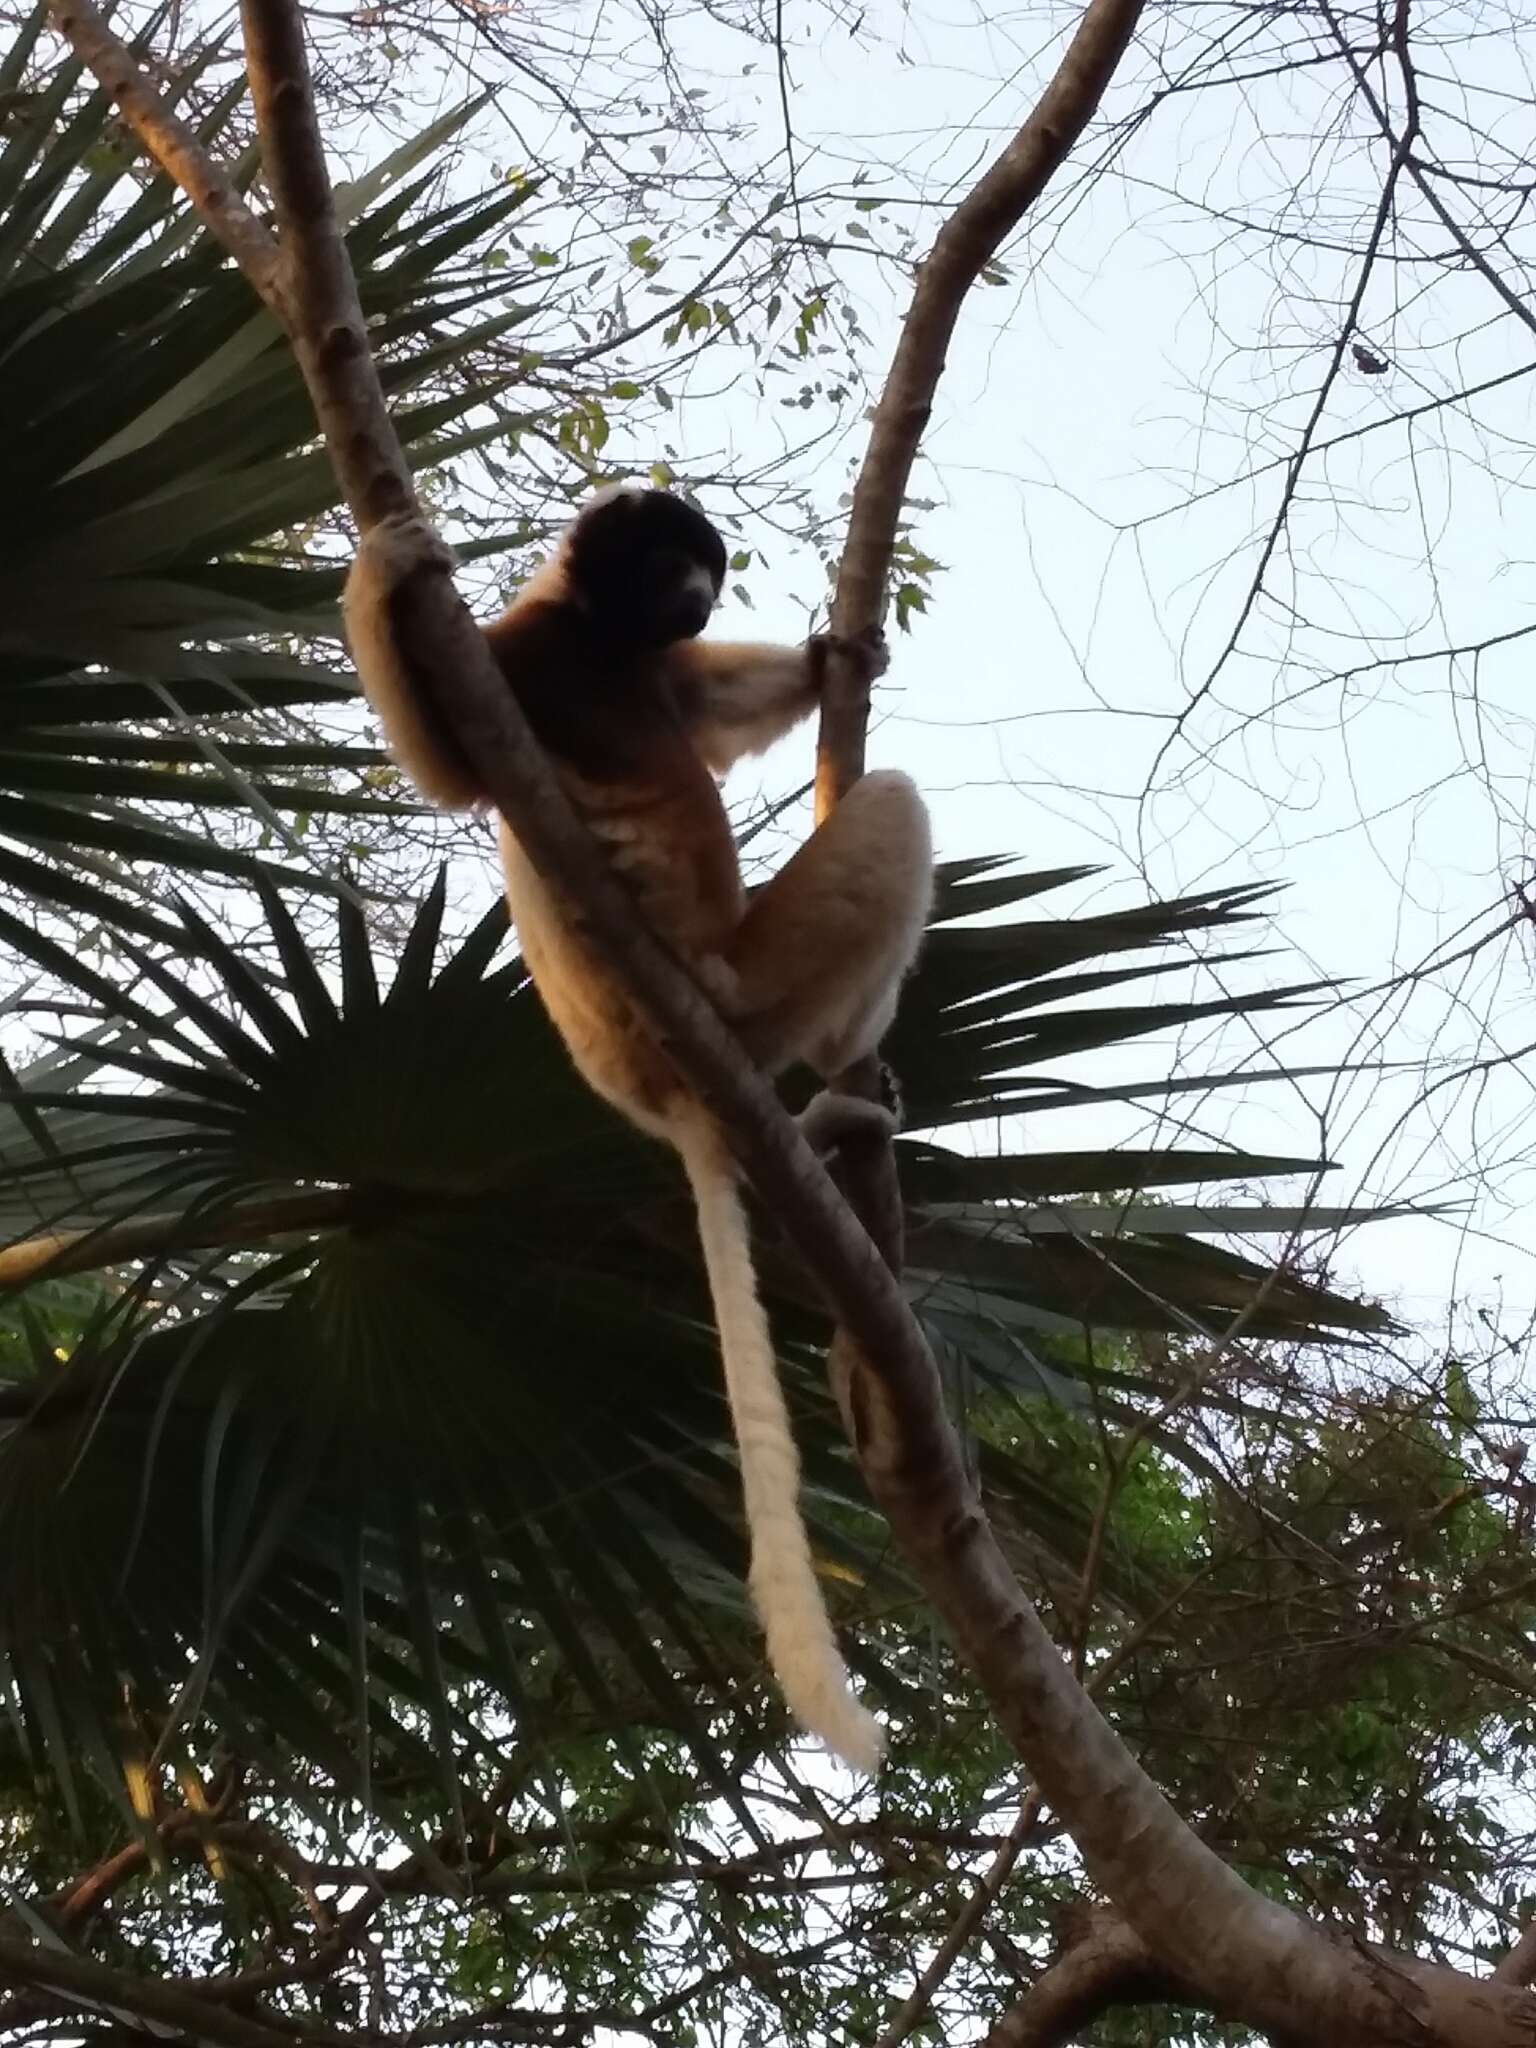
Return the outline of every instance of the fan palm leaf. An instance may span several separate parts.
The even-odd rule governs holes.
[[[35,114],[0,148],[0,468],[8,480],[0,536],[0,884],[46,908],[95,915],[165,941],[167,921],[112,886],[133,870],[248,878],[263,868],[309,888],[328,886],[301,860],[286,871],[225,834],[176,821],[211,810],[251,811],[271,825],[280,814],[367,813],[391,808],[363,779],[379,760],[370,750],[291,725],[291,708],[349,705],[352,679],[305,653],[314,635],[334,633],[340,565],[271,537],[310,528],[339,501],[303,386],[282,333],[162,175],[132,183],[133,158],[113,141],[108,97],[80,90],[79,66],[66,61],[48,81]],[[527,316],[508,299],[510,279],[467,260],[530,197],[531,185],[428,206],[432,173],[420,168],[473,110],[459,108],[340,194],[352,260],[402,434],[419,466],[440,462],[506,429],[471,417],[489,387],[457,372]],[[217,150],[244,88],[242,81],[217,100],[199,127],[203,141]],[[29,47],[47,10],[39,7],[17,49]]]
[[[455,1772],[482,1740],[467,1704],[482,1692],[502,1699],[530,1740],[608,1732],[636,1765],[681,1742],[727,1793],[712,1715],[752,1657],[731,1441],[687,1198],[673,1163],[579,1085],[517,961],[502,958],[499,906],[440,963],[442,887],[424,903],[391,983],[382,988],[355,908],[338,905],[340,975],[325,972],[271,886],[263,889],[281,989],[187,908],[179,957],[142,948],[134,997],[12,920],[5,936],[75,992],[92,1025],[15,1083],[0,1118],[4,1279],[114,1265],[120,1287],[63,1367],[45,1349],[12,1368],[0,1458],[0,1647],[35,1756],[113,1754],[120,1692],[302,1750],[355,1792],[387,1779],[447,1801]],[[1156,1205],[1126,1205],[1136,1190],[1316,1171],[1316,1161],[1211,1151],[1089,1150],[986,1160],[903,1139],[914,1301],[940,1347],[986,1381],[1069,1403],[1080,1368],[1048,1347],[1053,1330],[1226,1328],[1301,1339],[1382,1328],[1381,1313],[1176,1228]],[[1226,891],[1101,917],[967,924],[1065,880],[950,867],[896,1038],[908,1089],[933,1127],[1015,1100],[1064,1105],[1074,1084],[1026,1071],[1029,1060],[1123,1043],[1213,1006],[1126,1002],[1048,1009],[1081,961],[1231,927],[1252,916],[1255,891]],[[889,1584],[818,1361],[825,1324],[806,1277],[779,1244],[764,1242],[762,1263],[807,1466],[809,1515],[835,1604],[876,1612]],[[1012,1489],[1013,1535],[1069,1553],[1085,1531],[1048,1488]],[[1256,1011],[1298,999],[1284,990],[1223,999],[1222,1009]],[[1223,1209],[1221,1227],[1263,1231],[1265,1210]],[[875,1659],[869,1675],[890,1701],[901,1692]]]

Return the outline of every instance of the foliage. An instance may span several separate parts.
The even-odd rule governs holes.
[[[273,719],[295,704],[346,705],[351,685],[304,654],[304,640],[333,626],[338,569],[270,536],[307,533],[336,502],[336,488],[285,340],[239,276],[190,222],[163,176],[135,185],[130,154],[105,140],[109,101],[98,91],[73,104],[80,67],[66,62],[50,78],[41,104],[0,149],[0,367],[9,397],[0,432],[0,463],[13,481],[0,582],[0,882],[52,909],[163,937],[167,927],[155,908],[129,898],[135,865],[248,880],[262,864],[224,828],[189,830],[175,816],[191,805],[206,819],[248,810],[302,859],[288,878],[315,885],[302,834],[316,815],[381,811],[367,784],[371,753],[312,731],[273,739]],[[523,204],[523,191],[421,209],[433,172],[418,170],[464,117],[441,120],[345,192],[350,250],[406,436],[425,463],[477,444],[491,429],[463,423],[477,395],[445,386],[445,373],[520,316],[479,310],[505,288],[459,260]],[[239,85],[219,97],[200,131],[216,147],[241,96]],[[8,54],[0,84],[16,82],[39,23]]]
[[[384,1826],[256,1721],[198,1739],[196,1777],[152,1767],[149,1840],[84,1776],[80,1830],[19,1769],[16,1745],[0,1740],[0,1886],[131,1974],[200,1978],[240,1972],[302,2027],[496,2027],[545,2039],[562,2027],[628,2026],[680,2045],[707,2029],[763,2029],[790,2043],[875,2037],[1014,1823],[1021,1791],[974,1692],[894,1614],[879,1628],[877,1654],[905,1689],[895,1754],[878,1796],[858,1798],[764,1745],[747,1692],[710,1718],[733,1769],[729,1801],[650,1713],[632,1725],[637,1765],[570,1721],[548,1745],[456,1666],[451,1681],[459,1819],[419,1772],[394,1769],[380,1788],[400,1817]],[[1206,1427],[1191,1407],[1155,1448],[1107,1419],[994,1389],[971,1406],[978,1443],[1023,1486],[1043,1481],[1085,1526],[1105,1507],[1114,1584],[1044,1546],[1018,1545],[1026,1579],[1113,1714],[1195,1822],[1263,1888],[1357,1931],[1455,1957],[1522,1913],[1536,1873],[1510,1792],[1529,1776],[1532,1687],[1508,1625],[1529,1630],[1533,1556],[1519,1492],[1491,1488],[1451,1369],[1408,1404],[1365,1369],[1339,1390],[1298,1369],[1266,1376],[1256,1356],[1205,1388],[1229,1406],[1226,1427]],[[992,2022],[1017,1970],[1041,1961],[1078,1880],[1053,1823],[1040,1817],[1018,1831],[1019,1858],[984,1940],[946,1978],[931,2025],[935,2038],[965,2039]],[[1104,2041],[1236,2039],[1212,2021],[1136,2012],[1105,2019]],[[1095,1348],[1100,1376],[1146,1368],[1134,1340]],[[1211,1363],[1187,1346],[1162,1362],[1175,1382]],[[1063,1372],[1087,1362],[1059,1343],[1050,1356]],[[1227,1468],[1195,1464],[1226,1442]],[[216,1816],[198,1823],[191,1785]],[[150,1842],[167,1872],[153,1884]],[[1282,1628],[1296,1652],[1273,1653]]]
[[[382,1778],[452,1804],[455,1763],[477,1745],[454,1689],[495,1687],[517,1727],[607,1729],[635,1771],[640,1722],[681,1737],[722,1793],[733,1778],[709,1725],[743,1668],[741,1545],[713,1338],[686,1198],[668,1156],[636,1135],[577,1083],[517,963],[494,964],[505,921],[498,906],[435,972],[443,890],[424,904],[390,987],[381,991],[359,912],[339,906],[340,987],[332,987],[274,890],[263,890],[283,987],[279,991],[187,905],[180,963],[134,946],[145,994],[133,996],[0,912],[0,933],[73,991],[92,1033],[71,1038],[71,1071],[22,1078],[6,1135],[10,1232],[84,1233],[72,1263],[123,1263],[127,1289],[87,1326],[66,1371],[28,1372],[0,1458],[0,1636],[32,1743],[77,1811],[76,1759],[112,1753],[114,1700],[125,1681],[157,1722],[196,1651],[174,1718],[280,1732],[359,1798]],[[1381,1329],[1380,1313],[1195,1239],[1145,1204],[1041,1204],[1046,1195],[1311,1170],[1311,1162],[1225,1153],[1050,1153],[978,1161],[928,1142],[908,1145],[913,1291],[955,1367],[1034,1398],[1080,1407],[1096,1371],[1037,1358],[1037,1337],[1082,1325],[1218,1330],[1235,1312],[1253,1335]],[[1032,1063],[1132,1039],[1213,1008],[1258,1013],[1293,999],[1283,989],[1201,1003],[1071,1002],[1145,970],[1077,963],[1241,923],[1253,892],[1231,892],[1107,916],[972,924],[1075,876],[1002,874],[972,863],[950,871],[894,1044],[922,1126],[995,1115],[1026,1090],[1037,1111],[1068,1105],[1076,1091]],[[831,1573],[877,1615],[897,1591],[858,1496],[818,1361],[823,1329],[808,1278],[771,1242],[762,1248]],[[1050,1505],[1005,1467],[995,1481],[1021,1537],[1074,1547]],[[89,1613],[80,1590],[116,1573],[136,1622],[130,1654],[111,1606]]]

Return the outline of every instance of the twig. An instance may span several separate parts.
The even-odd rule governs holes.
[[[786,182],[794,213],[797,237],[803,242],[804,232],[797,172],[794,132],[790,105],[787,50],[784,36],[783,0],[775,0],[774,15],[774,42],[778,88],[782,120],[787,173]]]
[[[1350,68],[1358,90],[1393,152],[1394,165],[1402,163],[1420,194],[1470,266],[1478,272],[1507,309],[1525,327],[1536,334],[1536,311],[1508,282],[1439,195],[1415,146],[1421,132],[1420,99],[1410,40],[1408,0],[1395,0],[1390,38],[1404,90],[1404,123],[1401,132],[1395,131],[1388,109],[1330,7],[1325,4],[1322,10],[1340,50]]]

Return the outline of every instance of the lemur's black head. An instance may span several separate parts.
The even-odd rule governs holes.
[[[583,510],[566,538],[564,556],[571,596],[606,640],[622,646],[653,649],[698,635],[706,625],[723,582],[727,564],[726,546],[707,517],[685,500],[664,490],[622,490],[600,496]]]

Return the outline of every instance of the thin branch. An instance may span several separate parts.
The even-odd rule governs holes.
[[[796,146],[790,104],[787,51],[784,33],[783,0],[775,0],[773,37],[787,172],[786,182],[794,213],[797,238],[804,241],[804,232],[796,162]]]
[[[1014,1825],[949,1929],[929,1965],[896,2016],[875,2044],[875,2048],[899,2048],[925,2016],[935,1995],[1007,1881],[1025,1844],[1036,1835],[1040,1803],[1038,1792],[1029,1791]]]
[[[1479,273],[1508,311],[1529,330],[1536,335],[1536,313],[1525,298],[1511,286],[1447,206],[1428,177],[1428,167],[1412,146],[1420,134],[1420,103],[1409,35],[1408,0],[1396,0],[1391,39],[1404,90],[1405,118],[1401,136],[1395,135],[1389,113],[1348,42],[1340,40],[1338,23],[1326,4],[1323,11],[1354,74],[1356,84],[1389,144],[1405,164],[1413,182],[1469,265]]]
[[[1155,753],[1144,782],[1139,810],[1144,811],[1162,765],[1189,729],[1198,708],[1210,699],[1264,593],[1266,576],[1288,530],[1290,516],[1358,323],[1365,296],[1396,216],[1397,189],[1418,131],[1415,124],[1397,142],[1386,171],[1349,300],[1329,352],[1329,360],[1287,464],[1280,497],[1233,621],[1216,656],[1172,720]],[[1319,3],[1347,62],[1356,67],[1357,61],[1326,0]],[[1399,16],[1405,18],[1406,0],[1396,0]]]
[[[110,30],[90,0],[57,0],[52,12],[58,29],[113,99],[125,121],[152,160],[184,191],[211,234],[225,247],[265,301],[274,306],[279,291],[277,243],[189,127],[162,99],[144,76],[132,52]]]
[[[150,1866],[150,1852],[147,1840],[135,1838],[78,1876],[47,1903],[53,1925],[72,1932],[110,1900],[118,1887]],[[178,1808],[159,1822],[156,1830],[160,1843],[169,1855],[196,1856],[201,1845],[193,1829],[192,1815],[184,1808]]]
[[[0,1249],[0,1294],[29,1285],[42,1278],[53,1279],[146,1258],[166,1259],[188,1251],[258,1244],[279,1236],[337,1226],[357,1218],[357,1200],[351,1191],[330,1190],[277,1198],[267,1202],[198,1212],[157,1214],[84,1230],[47,1232]]]
[[[1090,0],[1059,66],[1023,127],[945,223],[923,263],[878,406],[855,490],[831,615],[835,632],[853,636],[881,622],[891,558],[912,469],[963,301],[979,275],[1049,182],[1092,117],[1135,29],[1145,0]],[[862,773],[869,708],[867,692],[841,690],[826,701],[818,744],[817,817],[822,818]]]

